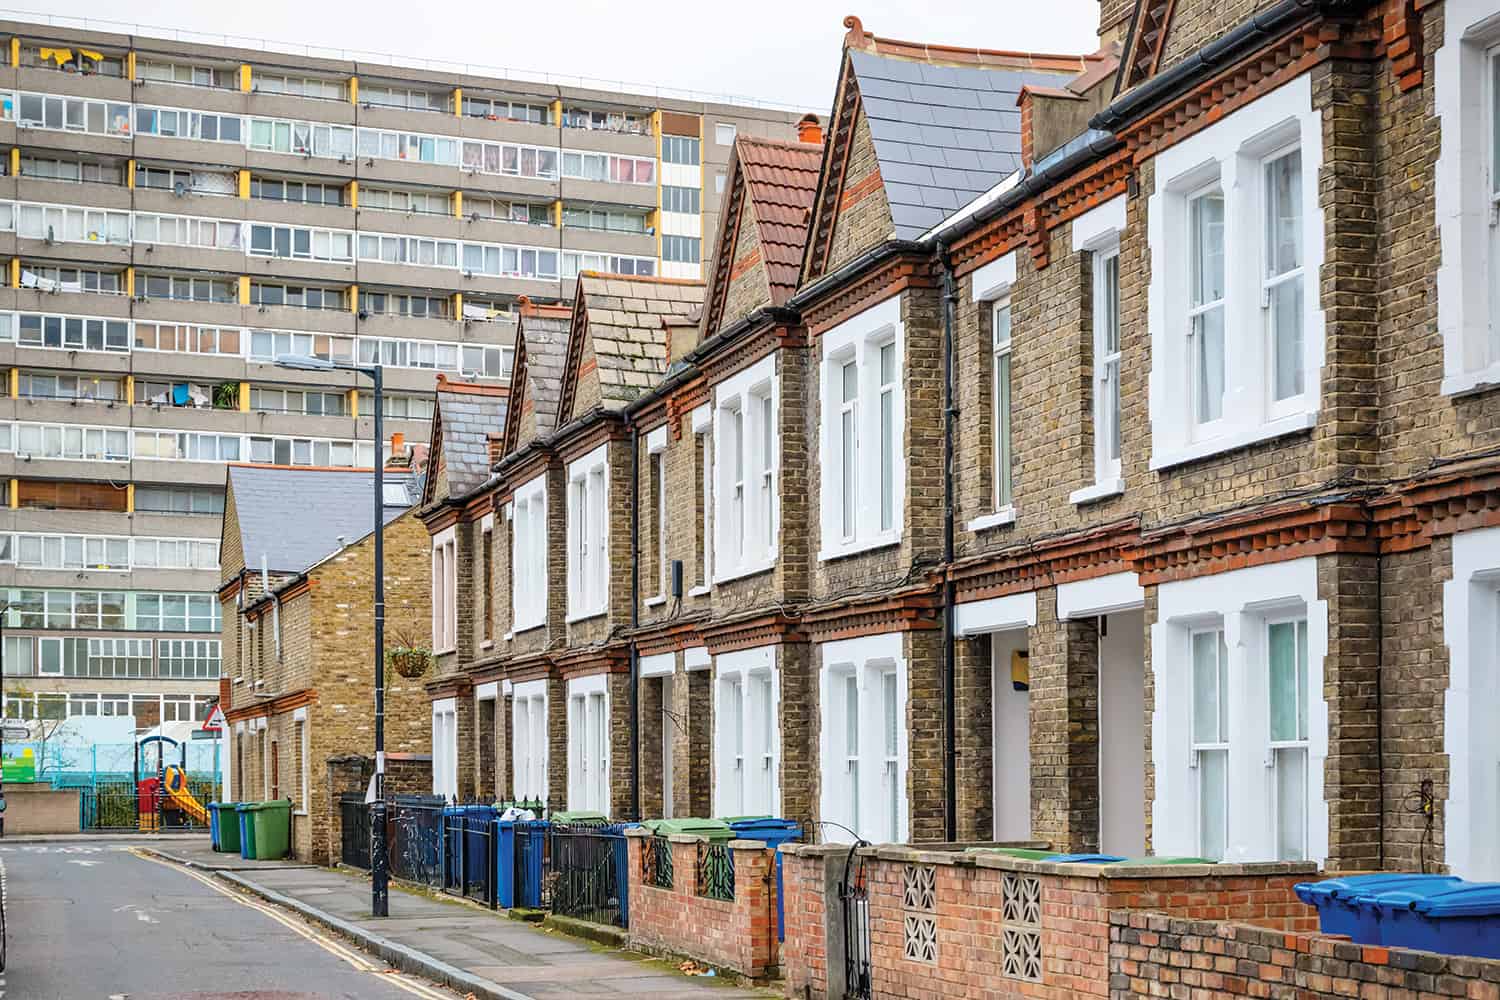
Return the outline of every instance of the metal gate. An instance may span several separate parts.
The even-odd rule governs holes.
[[[871,934],[866,866],[867,859],[858,853],[859,848],[869,846],[860,840],[850,851],[845,863],[843,876],[839,888],[843,928],[845,987],[844,1000],[872,1000]]]

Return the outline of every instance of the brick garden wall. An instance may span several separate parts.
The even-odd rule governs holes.
[[[1311,934],[1291,934],[1250,926],[1119,911],[1110,914],[1110,1000],[1126,1000],[1131,997],[1248,996],[1253,997],[1294,996],[1300,1000],[1328,997],[1399,998],[1403,1000],[1450,997],[1490,1000],[1500,996],[1500,962],[1391,948],[1365,946]]]
[[[1291,887],[1317,875],[1311,864],[1096,867],[1017,862],[995,856],[882,848],[861,851],[868,902],[872,987],[874,998],[957,997],[1065,998],[1109,995],[1111,911],[1164,913],[1194,920],[1232,920],[1255,924],[1282,934],[1316,929],[1316,912],[1297,901]],[[786,924],[786,985],[789,996],[842,996],[844,929],[838,896],[848,847],[783,847]]]
[[[642,879],[642,855],[651,838],[627,832],[630,912],[630,945],[647,951],[686,956],[757,979],[775,974],[779,960],[776,932],[776,888],[773,853],[760,841],[731,841],[729,847],[735,868],[735,897],[732,901],[702,897],[697,881],[698,850],[707,842],[689,835],[669,838],[675,879],[672,890],[648,885]]]

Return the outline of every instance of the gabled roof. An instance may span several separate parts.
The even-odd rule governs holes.
[[[609,410],[620,410],[663,378],[667,367],[667,348],[663,319],[669,316],[690,316],[703,305],[703,282],[659,277],[631,276],[582,272],[576,292],[557,417],[558,424],[568,423],[574,413],[580,378],[597,378],[600,405]],[[586,371],[582,360],[588,347],[594,364]]]
[[[864,30],[857,16],[845,17],[844,57],[809,239],[803,280],[822,275],[843,190],[843,173],[859,116],[867,123],[897,239],[914,239],[1021,167],[1021,120],[1017,100],[1023,86],[1061,86],[1085,70],[1091,57],[939,46],[880,38]]]
[[[428,476],[422,500],[425,505],[440,495],[439,477],[446,478],[447,497],[463,497],[483,485],[489,478],[489,454],[487,434],[503,430],[507,410],[508,388],[494,385],[449,381],[445,375],[438,374]]]
[[[258,573],[264,559],[269,572],[301,573],[342,547],[372,532],[373,470],[313,469],[240,465],[232,464],[227,467],[227,489],[232,495],[245,569]],[[384,523],[389,523],[418,502],[414,493],[417,480],[406,471],[384,470],[385,488]]]
[[[503,449],[508,454],[519,445],[521,424],[528,408],[534,419],[536,436],[542,437],[555,428],[570,327],[571,311],[567,306],[535,304],[522,297],[510,391],[511,404],[505,424]]]
[[[712,282],[705,309],[705,335],[714,333],[722,321],[726,297],[736,274],[742,207],[747,204],[759,238],[761,259],[767,280],[766,301],[775,306],[785,305],[797,285],[822,155],[822,144],[787,142],[738,135],[731,153],[728,191],[721,218]]]

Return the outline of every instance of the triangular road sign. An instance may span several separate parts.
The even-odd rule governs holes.
[[[216,704],[213,708],[209,716],[204,721],[201,727],[202,731],[221,732],[226,728],[226,720],[221,706]]]

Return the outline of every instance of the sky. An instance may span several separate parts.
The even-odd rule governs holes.
[[[229,35],[319,46],[416,57],[471,65],[477,74],[507,67],[603,81],[635,91],[643,85],[744,97],[825,113],[831,102],[845,15],[853,11],[875,35],[907,40],[998,49],[1081,54],[1096,49],[1097,0],[964,0],[934,5],[893,0],[753,0],[730,3],[719,0],[651,0],[626,3],[595,0],[502,0],[467,11],[464,6],[444,2],[431,7],[400,0],[256,0],[248,3],[190,4],[175,0],[136,0],[122,9],[116,0],[16,0],[18,10],[47,11],[59,18],[127,19],[139,29],[99,24],[100,29],[159,35],[180,32]],[[6,9],[5,18],[43,20]]]

